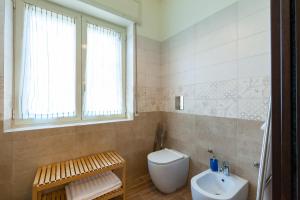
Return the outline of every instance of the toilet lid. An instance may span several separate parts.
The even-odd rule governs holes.
[[[184,158],[185,156],[185,155],[170,149],[164,149],[162,150],[150,153],[148,156],[148,160],[154,163],[159,164],[167,164]]]

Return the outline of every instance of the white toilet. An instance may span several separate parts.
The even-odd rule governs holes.
[[[148,160],[148,167],[151,178],[154,184],[161,192],[166,193],[172,193],[186,184],[188,175],[189,167],[189,156],[174,150],[170,149],[165,149],[151,153],[147,155]]]

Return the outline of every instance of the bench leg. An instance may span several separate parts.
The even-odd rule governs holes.
[[[32,200],[41,200],[42,198],[42,193],[37,191],[36,188],[33,188],[32,193]]]
[[[38,193],[36,189],[34,187],[32,190],[32,200],[38,200]]]
[[[126,198],[126,162],[125,162],[122,173],[122,177],[123,189],[123,200],[127,199]]]

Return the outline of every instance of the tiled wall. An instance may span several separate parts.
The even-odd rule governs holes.
[[[265,116],[267,109],[270,87],[270,17],[269,0],[256,0],[252,1],[242,0],[229,7],[211,16],[173,37],[163,42],[161,63],[162,67],[162,95],[161,110],[170,112],[174,112],[174,95],[185,95],[185,108],[184,113],[210,116],[237,118],[255,120],[263,120]]]
[[[157,124],[160,120],[161,113],[156,112],[150,113],[142,113],[133,121],[116,123],[92,125],[63,128],[48,129],[22,132],[10,134],[0,133],[0,199],[7,200],[13,199],[18,200],[31,199],[31,190],[32,184],[37,167],[46,164],[90,154],[115,149],[127,160],[128,184],[130,184],[134,179],[147,173],[147,162],[146,157],[148,153],[152,151],[153,143]]]
[[[161,68],[160,65],[160,52],[161,46],[160,42],[146,38],[142,36],[138,36],[137,41],[137,72],[137,102],[138,112],[142,112],[159,111],[161,86],[160,77]]]
[[[190,165],[190,177],[208,169],[209,165],[209,159],[211,156],[207,151],[212,148],[221,165],[223,160],[229,161],[230,171],[248,180],[250,184],[249,191],[249,200],[254,200],[256,196],[256,190],[258,169],[253,167],[253,163],[259,160],[263,134],[260,128],[262,122],[258,121],[238,119],[228,118],[212,117],[188,114],[182,114],[171,112],[163,112],[162,116],[163,120],[167,126],[168,131],[167,136],[167,147],[172,148],[185,153],[190,156],[191,160]]]
[[[250,184],[249,199],[255,199],[258,170],[253,167],[253,162],[259,161],[263,134],[260,128],[267,112],[268,103],[270,92],[270,17],[268,0],[240,0],[240,1],[200,22],[177,35],[163,42],[161,48],[162,54],[161,58],[162,74],[161,80],[162,88],[160,107],[163,112],[163,119],[168,128],[167,146],[185,153],[191,156],[191,176],[199,173],[208,168],[209,157],[208,148],[212,149],[219,160],[228,160],[232,172],[248,180]],[[181,111],[175,111],[174,98],[178,95],[183,95],[185,99],[185,109]]]

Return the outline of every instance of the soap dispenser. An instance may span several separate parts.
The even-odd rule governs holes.
[[[210,159],[210,169],[214,172],[218,172],[218,160],[215,156],[212,150],[209,149],[208,152],[212,155]]]

